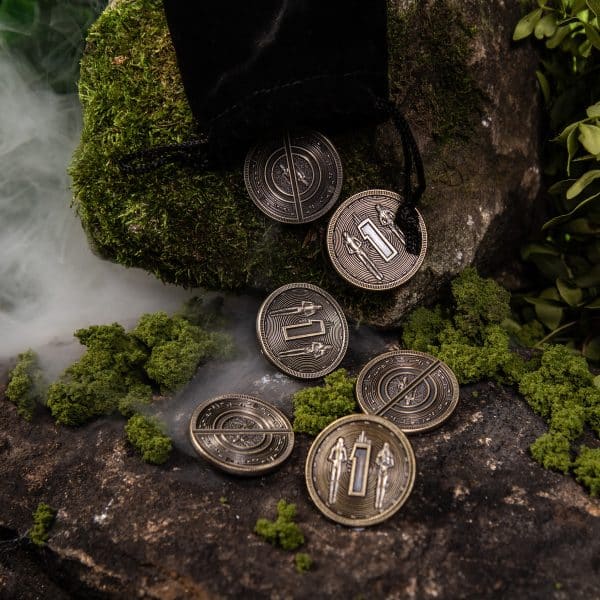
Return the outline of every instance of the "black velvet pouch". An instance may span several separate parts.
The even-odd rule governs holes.
[[[379,102],[388,97],[387,39],[387,0],[163,0],[167,19],[186,93],[200,130],[207,136],[210,154],[221,162],[229,162],[241,156],[261,137],[277,134],[279,130],[302,128],[322,129],[328,133],[387,118]]]

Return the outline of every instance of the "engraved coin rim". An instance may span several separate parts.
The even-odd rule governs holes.
[[[230,394],[225,394],[212,398],[196,407],[190,418],[188,431],[191,443],[198,454],[213,465],[226,472],[231,474],[242,475],[262,475],[275,469],[281,465],[291,454],[293,450],[295,441],[295,436],[291,423],[286,415],[279,409],[272,404],[266,402],[254,396],[243,394],[232,393]],[[215,403],[225,400],[233,400],[252,401],[264,406],[275,413],[283,420],[289,432],[281,435],[287,435],[289,442],[287,448],[275,460],[263,465],[233,465],[219,460],[205,449],[196,438],[194,433],[195,425],[201,413]],[[269,435],[268,430],[264,435]]]
[[[460,385],[455,374],[449,366],[444,362],[432,355],[424,352],[413,350],[398,350],[387,352],[379,355],[370,360],[361,370],[357,378],[355,390],[357,400],[359,405],[365,414],[372,414],[369,407],[366,403],[362,387],[366,375],[371,368],[378,363],[394,356],[419,356],[431,359],[435,361],[439,361],[439,365],[445,370],[451,380],[452,390],[452,396],[449,408],[438,417],[428,424],[423,426],[405,427],[386,417],[381,417],[391,422],[397,427],[407,434],[420,433],[432,430],[438,427],[446,421],[452,415],[458,404],[460,393]]]
[[[340,216],[351,203],[364,197],[375,195],[382,195],[397,200],[400,205],[402,204],[402,197],[398,194],[389,190],[375,189],[371,189],[354,194],[342,203],[336,210],[329,221],[326,238],[329,258],[338,274],[344,279],[350,283],[362,289],[376,291],[381,291],[393,289],[402,285],[412,278],[420,268],[424,260],[426,254],[428,243],[428,239],[427,232],[424,220],[420,212],[416,209],[419,221],[419,225],[421,236],[421,250],[416,262],[408,272],[400,278],[388,283],[374,284],[363,281],[357,278],[347,269],[343,265],[338,259],[335,253],[333,243],[334,229]]]
[[[328,148],[332,156],[338,176],[336,187],[329,201],[318,211],[308,218],[299,219],[297,218],[283,217],[261,202],[260,198],[251,184],[250,171],[250,162],[256,151],[272,140],[264,140],[254,145],[248,152],[245,159],[243,173],[246,190],[253,202],[261,212],[270,218],[280,223],[300,225],[313,222],[317,220],[330,211],[339,199],[343,185],[343,177],[344,179],[343,167],[340,155],[330,139],[321,133],[314,130],[297,132],[284,132],[283,136],[289,133],[290,137],[294,135],[313,135],[320,139]]]
[[[316,379],[324,376],[332,372],[339,365],[346,355],[349,341],[349,330],[347,320],[344,311],[336,300],[326,291],[315,285],[307,283],[289,283],[278,288],[269,295],[261,305],[256,318],[256,333],[262,351],[265,356],[272,364],[285,373],[294,377],[301,379]],[[342,323],[343,335],[342,345],[335,361],[329,366],[315,373],[308,373],[295,370],[289,367],[277,359],[267,345],[265,341],[261,326],[261,321],[266,308],[277,296],[286,291],[297,287],[305,288],[323,295],[333,306],[338,312]]]
[[[364,527],[378,524],[392,517],[405,503],[412,492],[416,476],[416,461],[414,451],[408,438],[402,430],[387,419],[371,414],[353,414],[338,419],[330,424],[318,434],[309,449],[305,465],[305,480],[311,499],[320,511],[328,518],[343,525],[354,527]],[[323,441],[332,431],[339,427],[357,421],[366,421],[381,425],[389,429],[399,440],[407,454],[409,465],[409,481],[403,493],[394,504],[385,511],[372,517],[357,519],[352,519],[339,515],[328,507],[320,497],[313,483],[313,465],[316,452]]]

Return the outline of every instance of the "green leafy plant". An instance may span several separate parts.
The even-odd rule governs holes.
[[[513,38],[519,40],[532,36],[544,44],[542,65],[537,75],[547,105],[550,128],[555,137],[547,148],[545,156],[545,173],[549,181],[550,217],[542,228],[543,240],[528,244],[522,251],[523,258],[535,264],[544,281],[538,290],[523,299],[532,307],[533,315],[547,330],[540,343],[553,339],[578,343],[587,359],[600,362],[599,310],[600,306],[600,159],[600,80],[598,76],[600,49],[600,2],[596,0],[538,0],[534,9],[523,17],[516,26]]]
[[[37,546],[44,546],[48,539],[50,530],[56,518],[56,511],[48,504],[40,502],[33,514],[33,525],[29,533],[30,540]]]

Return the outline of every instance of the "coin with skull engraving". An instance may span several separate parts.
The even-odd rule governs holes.
[[[264,302],[259,310],[256,323],[257,335],[262,351],[273,364],[284,372],[297,378],[308,379],[322,377],[335,369],[344,357],[348,344],[348,325],[343,311],[335,299],[323,289],[307,283],[291,283],[283,286],[274,291]]]
[[[250,150],[245,160],[244,177],[247,190],[250,196],[259,209],[274,220],[286,223],[306,223],[316,220],[331,209],[339,197],[343,178],[341,160],[331,141],[321,134],[313,131],[286,133],[279,138],[260,143]]]
[[[257,398],[241,394],[230,394],[220,396],[198,406],[190,420],[189,432],[191,441],[196,451],[215,466],[227,472],[242,475],[259,475],[273,470],[289,457],[292,451],[294,443],[294,434],[290,423],[286,416],[275,407]]]
[[[459,385],[455,375],[445,363],[426,353],[410,350],[402,350],[385,353],[374,358],[359,373],[356,385],[356,395],[361,408],[367,413],[381,416],[391,421],[406,433],[427,431],[438,426],[450,417],[457,405],[459,397]]]
[[[330,519],[345,525],[360,527],[377,524],[389,518],[400,509],[410,495],[414,482],[416,470],[415,458],[410,442],[402,431],[387,420],[373,415],[351,415],[334,421],[319,434],[309,450],[305,471],[306,481],[310,496],[321,512]]]
[[[330,220],[327,235],[327,247],[330,258],[337,272],[345,279],[360,288],[370,290],[386,290],[394,288],[408,281],[419,269],[424,259],[427,248],[427,234],[423,218],[417,210],[421,240],[421,249],[419,255],[414,255],[406,251],[404,234],[395,223],[395,215],[402,201],[399,195],[391,191],[374,189],[361,192],[351,197],[339,206]]]

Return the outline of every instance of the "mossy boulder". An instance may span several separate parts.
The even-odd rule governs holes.
[[[421,208],[428,227],[429,251],[421,270],[410,282],[393,292],[364,294],[343,283],[331,268],[323,243],[327,217],[309,226],[282,226],[261,215],[248,197],[243,184],[242,167],[225,172],[199,172],[193,168],[168,165],[143,175],[124,175],[117,165],[122,154],[157,145],[177,143],[192,138],[195,126],[183,90],[160,0],[132,0],[112,2],[90,31],[81,70],[80,94],[84,110],[84,128],[71,170],[76,209],[97,254],[127,266],[143,267],[163,280],[177,284],[225,290],[248,288],[267,290],[295,280],[318,284],[332,291],[353,317],[382,326],[396,324],[408,309],[426,300],[432,301],[445,282],[469,264],[488,269],[508,259],[527,230],[539,184],[537,136],[538,116],[534,76],[536,58],[530,48],[510,46],[511,31],[519,16],[518,4],[492,0],[430,0],[421,2],[389,0],[390,76],[392,95],[412,124],[424,157],[429,184]],[[396,188],[402,162],[398,136],[388,124],[372,130],[350,131],[333,139],[342,157],[345,177],[342,199],[355,192],[374,187]]]

